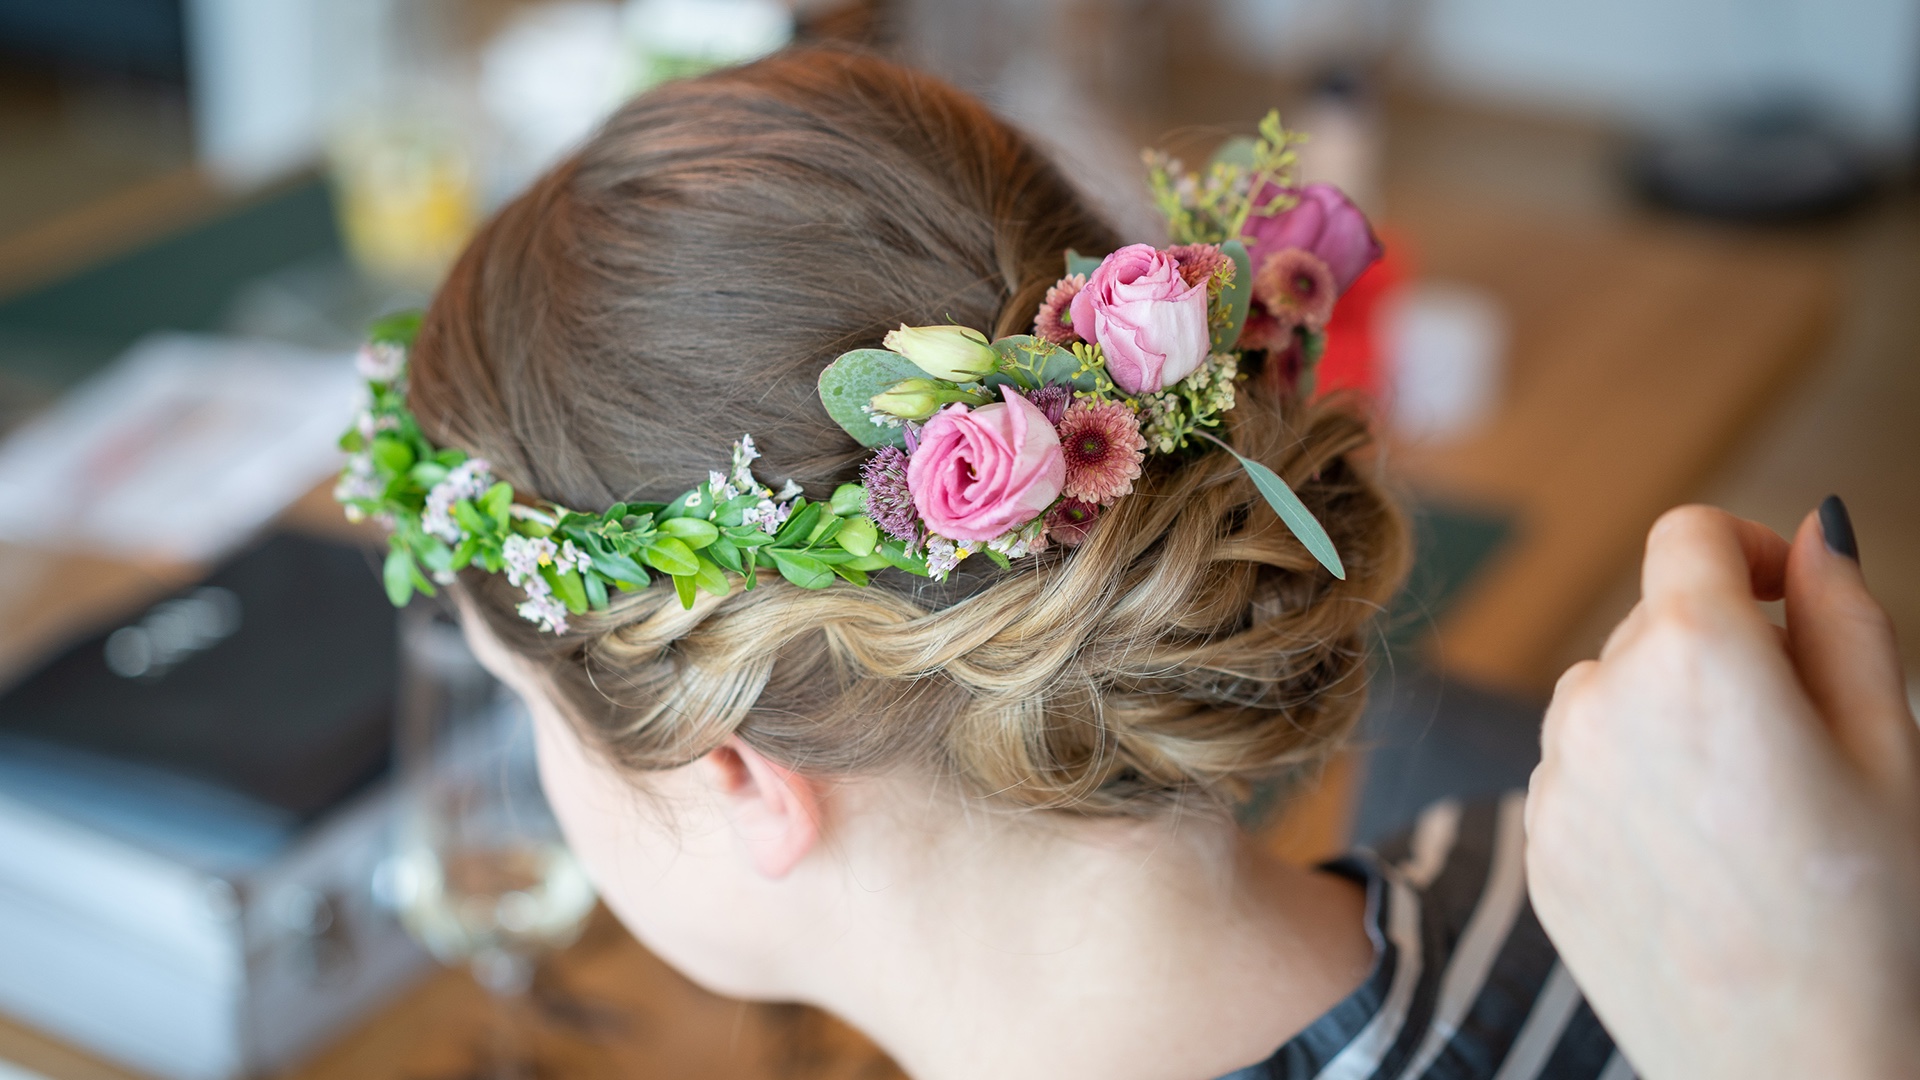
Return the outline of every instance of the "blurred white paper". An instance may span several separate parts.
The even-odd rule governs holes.
[[[1506,318],[1497,300],[1481,289],[1449,283],[1419,283],[1396,290],[1376,315],[1376,334],[1383,343],[1389,372],[1392,424],[1403,438],[1442,441],[1470,433],[1492,413],[1502,391],[1507,335]]]
[[[237,545],[342,462],[336,440],[354,416],[359,383],[352,358],[277,343],[169,333],[144,339],[105,370],[20,428],[0,446],[0,540],[37,546],[84,547],[106,554],[197,561],[210,559]]]

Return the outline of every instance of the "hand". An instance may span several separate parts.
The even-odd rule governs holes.
[[[1853,1078],[1920,1076],[1920,735],[1908,706],[1889,620],[1864,588],[1844,507],[1833,500],[1803,523],[1792,545],[1756,524],[1701,506],[1665,514],[1648,537],[1641,601],[1594,660],[1574,666],[1561,678],[1543,728],[1543,760],[1533,775],[1527,806],[1529,880],[1536,912],[1593,1007],[1641,1075],[1653,1078],[1808,1076]],[[1787,600],[1787,632],[1766,621],[1755,600]]]

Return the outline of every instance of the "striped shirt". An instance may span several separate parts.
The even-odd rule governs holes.
[[[1439,803],[1424,812],[1410,834],[1373,852],[1361,851],[1326,867],[1363,882],[1367,890],[1367,927],[1377,958],[1361,986],[1262,1063],[1238,1071],[1223,1080],[1632,1080],[1634,1074],[1584,999],[1531,911],[1524,874],[1523,794],[1511,794],[1496,804]]]

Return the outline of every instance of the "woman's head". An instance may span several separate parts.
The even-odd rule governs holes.
[[[1228,806],[1255,783],[1321,761],[1346,733],[1362,699],[1366,626],[1403,572],[1404,533],[1391,507],[1352,458],[1367,443],[1364,423],[1337,407],[1304,405],[1256,376],[1227,420],[1233,444],[1283,474],[1327,528],[1350,572],[1336,582],[1275,518],[1233,459],[1218,449],[1152,459],[1132,494],[1103,515],[1079,549],[1050,551],[1001,571],[976,559],[941,587],[882,571],[869,589],[801,590],[777,579],[684,609],[665,587],[621,597],[556,640],[517,620],[507,586],[469,570],[465,597],[498,639],[530,665],[589,748],[624,770],[665,771],[699,759],[734,739],[782,767],[817,776],[912,775],[986,805],[1149,817],[1177,806]],[[946,322],[1024,332],[1070,249],[1105,253],[1121,242],[1035,147],[971,99],[938,82],[870,57],[803,51],[653,91],[624,108],[590,144],[500,213],[464,254],[428,313],[412,357],[411,406],[434,439],[484,456],[517,490],[586,511],[620,500],[668,499],[706,475],[745,431],[760,444],[762,476],[795,479],[817,498],[854,479],[866,452],[825,415],[814,390],[819,371],[842,350],[876,344],[892,326]]]

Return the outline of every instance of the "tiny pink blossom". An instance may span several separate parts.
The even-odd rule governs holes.
[[[1099,504],[1073,499],[1065,499],[1055,506],[1046,519],[1046,536],[1051,540],[1068,547],[1076,547],[1085,541],[1101,511]]]
[[[1323,329],[1332,313],[1338,293],[1332,272],[1326,263],[1310,252],[1296,248],[1286,248],[1270,254],[1254,278],[1253,295],[1268,314],[1289,330],[1297,325],[1315,331]]]
[[[1049,289],[1035,318],[1035,336],[1057,345],[1065,346],[1084,339],[1073,329],[1070,306],[1073,299],[1088,283],[1085,275],[1076,274],[1064,277]]]
[[[1173,258],[1178,266],[1183,279],[1189,286],[1208,285],[1214,277],[1232,266],[1232,260],[1218,246],[1210,244],[1189,244],[1169,248],[1166,253]]]

